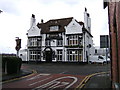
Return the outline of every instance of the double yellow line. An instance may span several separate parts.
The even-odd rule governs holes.
[[[100,73],[96,73],[88,75],[84,78],[76,88],[76,89],[74,90],[83,88],[90,78],[96,75],[109,73],[107,72],[98,72]]]
[[[31,74],[24,76],[12,79],[8,80],[2,82],[2,84],[7,83],[12,81],[19,80],[25,78],[29,76],[31,76],[37,73],[37,71],[33,70],[32,69],[32,74]]]

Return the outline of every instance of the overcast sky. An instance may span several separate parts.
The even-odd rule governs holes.
[[[57,19],[62,18],[73,17],[78,21],[83,21],[84,23],[84,8],[86,7],[89,14],[90,12],[91,22],[91,30],[93,37],[93,39],[95,46],[99,46],[100,44],[100,35],[106,35],[109,33],[108,26],[108,13],[107,8],[105,9],[103,9],[103,0],[0,0],[0,10],[4,11],[1,13],[0,14],[0,53],[16,53],[15,48],[16,44],[15,39],[15,37],[20,37],[22,40],[22,49],[26,48],[27,42],[27,38],[26,34],[30,27],[30,19],[32,14],[35,14],[36,18],[36,23],[40,22],[42,18],[43,19],[45,23],[47,21],[50,19]]]

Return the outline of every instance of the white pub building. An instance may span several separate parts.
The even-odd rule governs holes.
[[[28,31],[27,35],[28,39],[27,46],[27,57],[28,61],[36,61],[55,62],[88,62],[90,54],[91,56],[93,52],[92,48],[93,46],[93,39],[92,41],[93,36],[91,34],[91,19],[88,13],[87,14],[87,10],[85,7],[84,18],[84,24],[83,22],[79,22],[75,19],[73,17],[57,19],[52,19],[44,23],[42,19],[40,24],[39,22],[36,26],[36,22],[35,15],[32,14],[31,21],[31,25],[29,30]]]

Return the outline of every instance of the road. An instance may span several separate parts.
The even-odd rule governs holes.
[[[57,63],[49,63],[45,64],[47,63],[43,63],[41,64],[23,64],[23,66],[25,66],[27,68],[35,70],[39,73],[43,73],[58,74],[65,74],[80,75],[87,75],[99,72],[103,72],[110,71],[110,65],[108,64],[103,65],[101,64],[77,64],[75,63],[71,64],[73,63],[67,64],[69,63],[65,64],[67,63],[59,63],[61,64]]]
[[[60,88],[76,88],[80,87],[81,82],[83,82],[83,81],[86,77],[88,75],[95,73],[102,72],[106,72],[110,70],[110,65],[100,65],[96,64],[94,65],[90,65],[84,64],[86,65],[76,64],[63,64],[47,63],[48,64],[43,63],[41,64],[23,64],[22,68],[26,69],[35,70],[38,72],[35,74],[33,74],[25,78],[24,78],[7,83],[3,84],[3,88],[26,88],[30,89],[35,90],[39,88],[51,89]]]

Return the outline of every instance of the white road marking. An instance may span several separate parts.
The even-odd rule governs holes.
[[[56,88],[60,88],[62,86],[69,85],[65,87],[66,88],[64,89],[69,88],[79,80],[75,77],[71,76],[64,76],[66,77],[61,77],[53,80],[47,83],[37,87],[31,90],[34,90],[40,88],[48,88],[46,87],[50,88],[54,88],[52,87]],[[65,79],[66,78],[70,79],[68,78],[73,79],[75,80],[71,83],[67,82],[65,82],[57,81],[60,80]]]
[[[69,84],[69,82],[58,82],[62,84],[57,86],[57,84],[54,85],[48,88],[56,88],[64,86]]]
[[[58,74],[63,74],[67,72],[68,71],[65,71]]]
[[[39,74],[35,76],[28,79],[27,80],[27,81],[36,79],[41,78],[41,77],[51,75],[49,74]]]
[[[45,79],[44,79],[40,81],[36,82],[33,83],[28,85],[29,86],[35,85],[36,84],[47,80],[51,78],[52,78],[54,77],[50,77]]]

